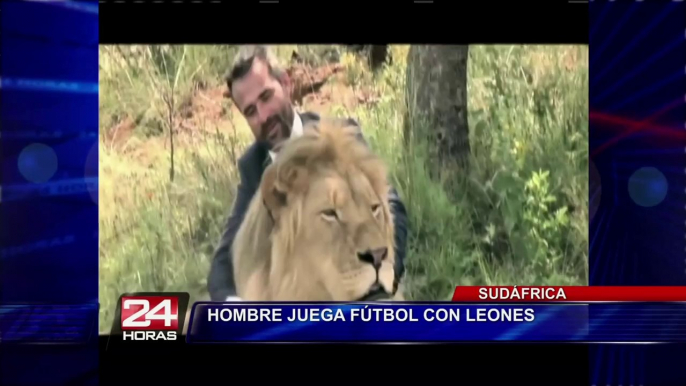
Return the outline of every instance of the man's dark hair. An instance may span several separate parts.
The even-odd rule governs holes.
[[[232,95],[232,86],[235,81],[240,79],[246,75],[251,69],[255,59],[262,61],[267,65],[269,73],[272,77],[279,79],[283,74],[285,70],[281,68],[276,58],[267,46],[259,45],[246,45],[241,47],[235,57],[232,65],[225,78],[228,89],[228,94]]]

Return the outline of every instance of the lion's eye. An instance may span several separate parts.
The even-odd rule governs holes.
[[[321,212],[321,213],[324,218],[328,220],[336,220],[338,216],[337,217],[337,213],[335,209],[328,209]]]
[[[379,204],[373,204],[371,208],[373,213],[375,216],[378,215],[381,209],[381,205]]]

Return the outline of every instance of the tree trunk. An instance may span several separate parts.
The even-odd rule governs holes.
[[[468,45],[412,45],[409,51],[407,65],[407,80],[406,91],[408,112],[405,118],[405,138],[408,144],[412,137],[428,140],[430,154],[429,165],[435,166],[432,171],[434,175],[441,170],[450,171],[467,168],[470,149],[467,109],[467,73]]]

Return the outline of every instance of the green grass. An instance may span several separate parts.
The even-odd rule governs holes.
[[[339,105],[327,106],[326,111],[337,116],[352,115],[361,122],[365,135],[375,150],[388,161],[394,183],[408,209],[411,230],[407,260],[406,296],[415,300],[444,300],[450,298],[456,285],[587,285],[588,261],[588,49],[582,46],[470,46],[468,84],[471,155],[470,175],[451,190],[426,176],[426,144],[417,143],[403,150],[401,140],[407,46],[392,47],[393,62],[373,77],[363,62],[338,47],[297,47],[300,53],[313,61],[337,49],[346,69],[345,84],[374,89],[382,98],[374,105],[359,105],[351,111]],[[126,66],[103,51],[101,78],[101,128],[104,133],[127,115],[138,124],[127,144],[111,142],[111,134],[101,136],[100,157],[100,271],[101,331],[110,328],[117,296],[126,291],[189,291],[194,300],[204,296],[211,255],[232,204],[237,180],[235,161],[252,138],[242,118],[234,113],[218,120],[197,121],[192,136],[184,132],[175,137],[175,180],[170,183],[164,95],[176,81],[176,109],[188,101],[194,90],[217,85],[234,51],[233,47],[195,46],[174,48],[148,57],[143,49]],[[286,59],[295,46],[280,46],[276,54]]]

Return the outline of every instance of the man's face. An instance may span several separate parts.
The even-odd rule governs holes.
[[[265,142],[271,150],[290,136],[291,128],[294,114],[290,99],[290,82],[286,74],[282,79],[276,79],[270,75],[268,65],[257,58],[253,63],[251,70],[243,77],[235,81],[232,86],[232,96],[235,103],[246,119],[257,141]]]

